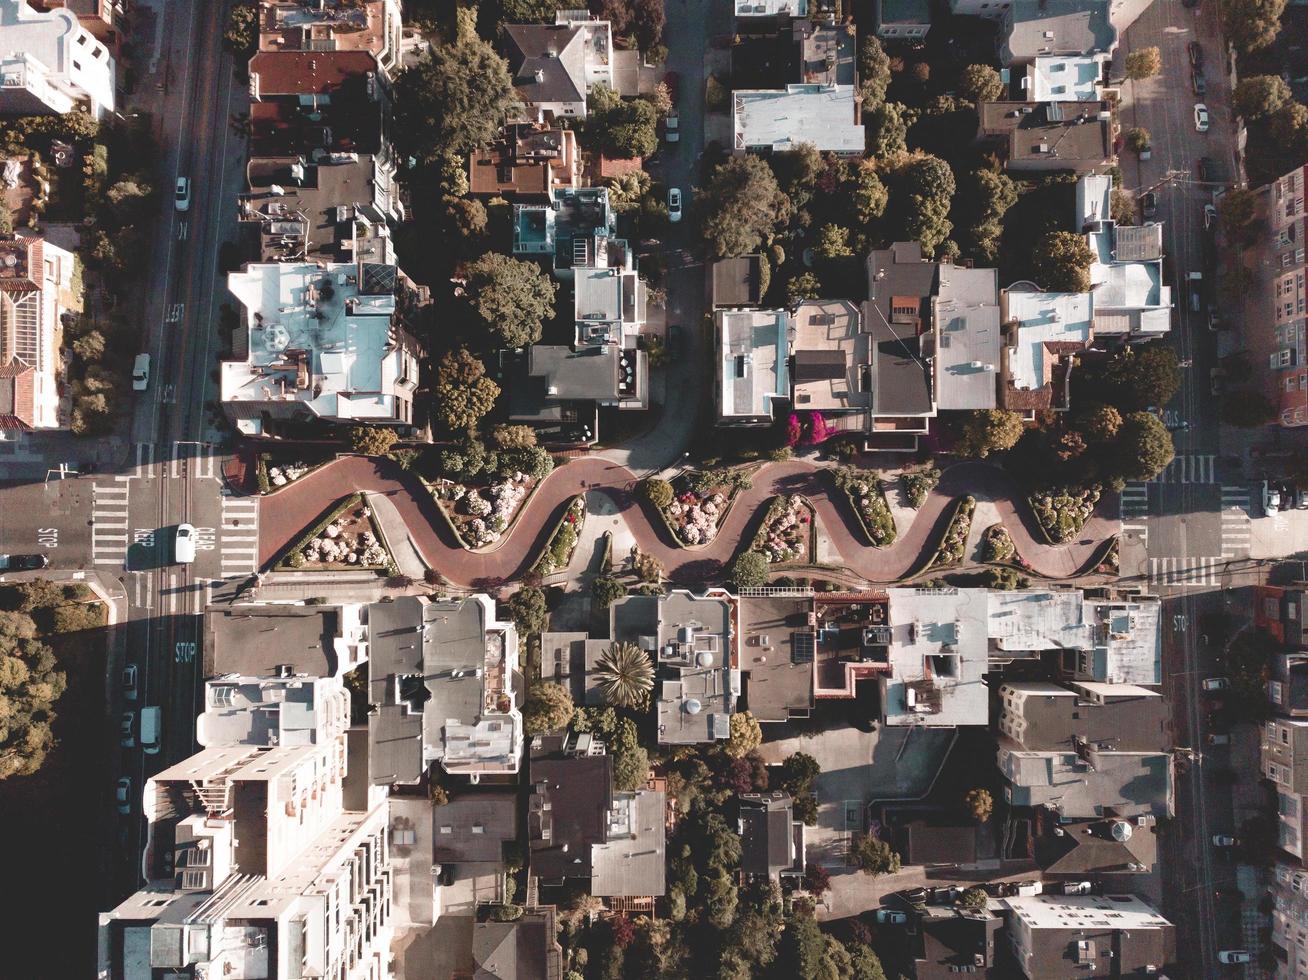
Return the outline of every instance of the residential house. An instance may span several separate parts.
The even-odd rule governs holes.
[[[316,676],[295,673],[293,667],[287,665],[270,675],[252,675],[226,674],[206,681],[204,692],[203,710],[196,720],[195,739],[203,747],[240,744],[268,746],[320,744],[342,738],[350,723],[350,695],[339,676]]]
[[[542,681],[558,683],[568,688],[576,705],[601,706],[604,702],[595,678],[598,662],[611,645],[608,639],[592,639],[587,632],[547,632],[541,634],[540,677]]]
[[[556,188],[576,189],[581,183],[582,163],[574,130],[551,126],[516,123],[506,126],[493,143],[472,151],[469,168],[469,193],[476,196],[503,197],[514,200],[525,200],[543,197],[549,199]]]
[[[575,346],[579,349],[590,346],[615,346],[627,350],[630,355],[635,355],[639,336],[646,322],[647,310],[647,288],[636,270],[634,254],[625,240],[598,236],[594,241],[594,250],[588,260],[573,267],[574,296]]]
[[[1090,293],[1048,293],[1016,286],[1001,292],[1000,312],[1004,335],[1001,364],[999,401],[1002,408],[1023,413],[1030,420],[1036,411],[1049,410],[1063,411],[1070,407],[1070,379],[1076,354],[1087,349],[1095,336]]]
[[[998,37],[1000,63],[1006,66],[1022,66],[1041,56],[1089,56],[1097,53],[1112,54],[1117,44],[1119,33],[1128,27],[1129,23],[1119,22],[1110,9],[1129,5],[1135,13],[1128,18],[1132,22],[1144,6],[1141,0],[1011,0],[1002,12]],[[954,13],[966,13],[978,0],[953,0]]]
[[[761,305],[764,286],[762,267],[763,257],[757,254],[715,260],[712,265],[712,301],[714,309],[724,307],[731,308],[754,307]]]
[[[786,310],[754,310],[720,309],[714,312],[716,339],[716,379],[718,391],[718,425],[766,426],[773,423],[777,403],[786,401],[790,395],[787,371],[787,357],[792,319]]]
[[[1308,221],[1305,217],[1304,188],[1308,178],[1308,167],[1301,167],[1257,190],[1260,205],[1258,216],[1264,223],[1265,233],[1259,236],[1254,247],[1260,267],[1267,270],[1264,301],[1271,301],[1270,334],[1254,335],[1249,340],[1268,352],[1267,373],[1263,380],[1267,392],[1279,409],[1278,419],[1281,427],[1294,428],[1308,425],[1308,347],[1305,343],[1306,310],[1308,306],[1308,289],[1305,285]]]
[[[370,781],[378,785],[418,783],[434,762],[453,775],[468,775],[474,784],[484,776],[517,774],[522,756],[522,719],[518,706],[524,687],[518,664],[519,644],[514,624],[497,620],[494,600],[479,593],[459,600],[434,600],[410,596],[368,605]]]
[[[925,38],[930,28],[930,5],[928,0],[877,0],[875,7],[875,33],[880,39],[895,41],[919,41]]]
[[[262,435],[272,422],[300,420],[410,424],[413,418],[413,398],[418,382],[419,345],[402,326],[410,300],[406,282],[394,265],[360,261],[356,264],[256,263],[228,275],[228,288],[240,304],[242,315],[233,342],[233,357],[220,362],[220,400],[240,433]]]
[[[880,676],[881,719],[883,724],[946,727],[987,724],[988,718],[988,690],[983,678],[988,667],[987,590],[982,589],[888,588],[888,671]]]
[[[798,878],[804,874],[805,857],[804,844],[805,824],[800,820],[794,819],[791,796],[779,790],[765,793],[739,794],[738,829],[741,841],[740,873],[747,879],[765,880],[780,884],[783,877]]]
[[[795,595],[741,596],[734,602],[738,630],[736,636],[736,660],[742,675],[745,706],[760,723],[779,723],[810,716],[814,703],[814,660],[812,648],[805,638],[810,635],[809,615],[813,607],[813,595],[800,593]]]
[[[807,18],[809,14],[809,0],[733,0],[734,13],[738,23],[738,30],[753,31],[764,29],[761,25],[770,23],[778,25],[787,24],[793,19]]]
[[[1111,59],[1106,53],[1098,52],[1085,56],[1055,55],[1038,55],[1026,66],[1026,74],[1018,79],[1028,101],[1034,103],[1058,103],[1065,106],[1071,102],[1102,103],[1105,97],[1104,89]]]
[[[368,50],[294,51],[257,52],[250,60],[250,157],[302,157],[319,161],[340,154],[379,154],[385,150],[390,123],[390,91],[377,75],[377,59]]]
[[[936,411],[933,365],[937,347],[936,325],[931,315],[931,299],[936,290],[938,264],[925,258],[918,242],[904,242],[870,252],[867,260],[869,299],[863,304],[863,324],[872,341],[870,436],[875,438],[877,448],[914,451],[918,435],[925,434]]]
[[[733,90],[733,146],[736,153],[755,152],[788,152],[807,142],[821,151],[860,157],[865,151],[865,132],[862,123],[856,86],[813,83],[790,83],[784,89]]]
[[[937,292],[932,301],[932,315],[937,337],[935,364],[937,401],[938,410],[982,410],[995,408],[998,403],[1002,334],[996,270],[947,264],[941,264]]]
[[[307,605],[271,603],[242,603],[238,606],[209,605],[204,613],[203,675],[211,678],[225,675],[266,677],[284,674],[295,677],[341,677],[365,663],[367,656],[365,605],[358,603]],[[279,643],[271,645],[265,641],[274,633]]]
[[[1305,603],[1308,599],[1308,584],[1300,582],[1287,586],[1259,586],[1256,592],[1254,606],[1254,625],[1288,650],[1308,650],[1308,617],[1305,613]]]
[[[562,976],[562,949],[557,940],[558,929],[555,906],[526,907],[520,917],[509,922],[500,922],[484,917],[474,924],[472,942],[473,980],[559,980]]]
[[[1306,808],[1308,793],[1308,721],[1277,717],[1264,722],[1260,744],[1260,767],[1263,776],[1273,783],[1277,799],[1278,847],[1303,862],[1305,855]]]
[[[1130,820],[1140,817],[1160,819],[1172,816],[1175,812],[1174,785],[1170,752],[1121,752],[1103,749],[1080,739],[1074,746],[1062,750],[1032,751],[1002,745],[998,751],[998,765],[1008,784],[1005,788],[1006,799],[1013,807],[1044,807],[1064,819],[1074,820],[1117,817]]]
[[[116,62],[108,47],[81,23],[76,12],[63,6],[38,11],[23,0],[0,0],[0,34],[4,39],[4,49],[0,56],[0,114],[13,115],[63,114],[80,108],[99,121],[114,112],[116,104]]]
[[[608,344],[597,346],[572,347],[553,345],[536,345],[509,360],[508,374],[514,379],[510,389],[509,417],[512,422],[532,425],[544,435],[560,442],[591,442],[599,436],[599,408],[606,407],[627,410],[643,410],[649,407],[648,359],[645,351]]]
[[[1172,319],[1172,290],[1164,281],[1163,262],[1163,225],[1155,221],[1136,226],[1118,225],[1111,217],[1113,182],[1111,175],[1086,175],[1078,181],[1076,195],[1078,216],[1093,257],[1089,272],[1095,337],[1144,340],[1158,337],[1170,331]]]
[[[551,259],[555,276],[561,279],[572,278],[574,267],[587,267],[597,264],[598,241],[616,237],[616,215],[611,206],[608,188],[587,187],[556,187],[550,193],[550,202],[542,204],[520,203],[514,206],[514,225],[513,254],[521,256],[532,256]]]
[[[514,846],[518,840],[517,797],[512,793],[461,792],[444,804],[433,809],[430,824],[433,861],[442,865],[455,865],[461,877],[471,877],[477,868],[493,874],[502,868],[505,845]]]
[[[593,19],[583,11],[558,11],[555,24],[507,25],[504,30],[507,55],[514,85],[527,117],[539,123],[566,116],[585,118],[587,114],[587,94],[594,85],[603,84],[614,89],[613,62],[614,58],[610,22]]]
[[[1042,831],[1034,839],[1034,856],[1046,879],[1057,878],[1079,881],[1098,875],[1146,874],[1152,871],[1157,860],[1156,821],[1151,817],[1138,817],[1133,820],[1116,818],[1077,820],[1039,820]]]
[[[122,38],[126,28],[126,19],[129,8],[129,0],[28,0],[29,5],[40,10],[52,10],[65,8],[75,14],[80,25],[106,46],[115,58],[119,55]]]
[[[41,237],[22,235],[0,237],[0,442],[7,433],[61,427],[58,386],[61,364],[59,351],[63,343],[63,317],[82,311],[82,296],[75,288],[76,258],[68,251]]]
[[[871,406],[870,383],[872,349],[870,335],[864,331],[859,306],[844,300],[805,300],[796,307],[792,315],[789,374],[791,385],[791,403],[794,409],[821,412],[829,427],[839,428],[843,425],[860,432],[866,431],[868,412]]]
[[[1002,926],[1002,919],[992,912],[966,910],[953,906],[930,905],[910,912],[915,924],[906,934],[911,960],[911,977],[915,980],[953,980],[961,973],[985,979],[991,976],[996,963],[996,937]]]
[[[1292,718],[1308,718],[1308,652],[1278,652],[1271,657],[1267,687],[1268,699],[1276,715]]]
[[[997,899],[998,911],[1005,917],[1011,950],[1022,975],[1030,980],[1044,980],[1051,977],[1121,977],[1160,974],[1176,959],[1176,927],[1142,899],[1133,895],[1042,895]]]
[[[1274,968],[1266,973],[1275,980],[1299,980],[1308,975],[1308,873],[1283,861],[1277,861],[1268,880],[1266,894],[1272,905],[1271,912],[1270,951],[1274,959]]]
[[[1074,747],[1079,742],[1087,742],[1107,751],[1169,753],[1172,743],[1170,728],[1170,709],[1159,692],[1134,685],[1075,682],[1065,685],[1042,681],[1005,681],[999,688],[1000,710],[996,727],[1000,735],[1027,750],[1044,751]]]
[[[976,139],[978,144],[1002,157],[1006,169],[1015,173],[1045,173],[1071,171],[1078,174],[1101,173],[1114,166],[1117,159],[1114,147],[1114,126],[1110,102],[1054,101],[1035,102],[995,101],[981,103],[978,108],[979,121]]]
[[[613,761],[600,741],[584,734],[537,739],[533,742],[531,767],[532,791],[528,804],[531,872],[546,883],[561,883],[567,879],[584,879],[592,896],[613,900],[617,908],[652,910],[654,899],[665,894],[665,792],[646,788],[623,792],[613,787]]]
[[[904,863],[913,866],[954,867],[974,865],[978,858],[977,840],[980,829],[975,822],[955,823],[943,822],[941,817],[933,815],[931,819],[913,819],[895,828],[896,850],[902,854]]]
[[[366,774],[349,770],[344,736],[326,742],[276,745],[235,744],[210,747],[148,779],[143,796],[146,841],[142,872],[148,884],[99,919],[99,975],[108,977],[303,976],[366,978],[389,975],[391,924],[391,876],[386,793],[366,787]]]
[[[323,3],[318,0],[260,0],[258,52],[300,52],[365,51],[374,57],[378,74],[386,80],[393,80],[401,66],[402,22],[402,0],[352,0],[346,3]]]
[[[890,625],[889,596],[883,591],[812,594],[806,630],[797,630],[791,640],[792,658],[802,663],[811,661],[813,665],[814,699],[855,698],[859,681],[881,682],[892,671],[891,648],[895,633]]]
[[[981,17],[994,21],[1003,21],[1007,14],[1010,4],[1010,0],[950,0],[949,7],[952,14],[956,15]]]

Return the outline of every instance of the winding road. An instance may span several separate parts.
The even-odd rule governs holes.
[[[752,489],[740,493],[713,543],[693,549],[679,546],[659,519],[636,494],[637,477],[621,464],[594,457],[573,460],[550,474],[529,501],[508,534],[489,552],[469,552],[456,542],[436,504],[417,477],[384,458],[346,456],[261,499],[260,516],[260,566],[265,569],[319,516],[348,494],[360,491],[385,495],[399,512],[422,559],[451,583],[478,589],[521,578],[536,559],[570,500],[580,493],[598,492],[610,497],[641,550],[661,560],[672,583],[695,584],[716,578],[744,542],[752,539],[767,503],[778,494],[802,493],[810,500],[825,531],[848,570],[873,583],[893,583],[919,570],[949,519],[951,501],[966,494],[992,502],[1021,555],[1037,575],[1056,580],[1081,574],[1105,541],[1117,532],[1115,497],[1107,493],[1075,544],[1047,545],[1017,486],[1001,469],[985,463],[964,463],[948,468],[909,528],[889,548],[875,548],[866,543],[856,516],[823,467],[801,460],[765,464],[754,474]]]

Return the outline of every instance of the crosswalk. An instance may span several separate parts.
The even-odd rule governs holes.
[[[222,515],[219,544],[221,557],[221,571],[223,576],[250,575],[258,571],[258,498],[235,498],[224,493],[221,501]]]
[[[1149,558],[1149,582],[1154,585],[1181,587],[1219,586],[1224,559],[1219,557],[1197,557],[1181,556],[1178,557]]]
[[[1223,556],[1228,558],[1248,555],[1251,542],[1251,524],[1250,513],[1251,497],[1250,490],[1246,487],[1223,486],[1221,493],[1221,531]]]
[[[1119,498],[1119,512],[1123,534],[1136,536],[1142,544],[1147,544],[1148,536],[1148,527],[1147,520],[1149,504],[1148,499],[1148,484],[1137,482],[1125,484]]]
[[[1216,456],[1212,454],[1182,454],[1174,457],[1171,463],[1159,474],[1155,477],[1153,482],[1166,483],[1199,484],[1211,484],[1217,482],[1215,471]]]
[[[157,444],[146,442],[135,443],[137,475],[145,479],[153,479],[160,476],[181,478],[184,464],[190,476],[197,478],[221,478],[219,448],[216,444],[189,441],[172,443],[161,452]]]
[[[126,478],[118,477],[111,483],[97,482],[92,485],[92,562],[96,565],[122,566],[125,562],[129,545],[129,502],[130,484]]]

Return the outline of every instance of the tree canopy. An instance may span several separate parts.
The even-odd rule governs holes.
[[[527,698],[522,710],[524,733],[528,735],[547,734],[561,729],[571,721],[574,709],[570,691],[564,686],[554,682],[537,681],[531,684]]]
[[[948,217],[956,187],[952,170],[942,159],[928,155],[908,157],[891,175],[892,190],[887,216],[895,235],[920,242],[925,253],[931,256],[949,236],[953,226]]]
[[[848,854],[850,860],[865,873],[874,875],[898,873],[901,866],[900,856],[889,844],[870,834],[859,833],[854,835],[850,842]]]
[[[1123,479],[1134,481],[1149,481],[1164,470],[1174,458],[1174,448],[1171,435],[1157,415],[1149,412],[1137,411],[1127,415],[1117,437],[1115,458],[1120,468],[1120,474]]]
[[[602,84],[594,86],[588,98],[588,114],[583,131],[606,157],[621,159],[650,156],[658,147],[657,129],[659,114],[654,105],[646,99],[623,99],[611,89]]]
[[[744,255],[754,251],[789,220],[792,209],[791,202],[780,189],[773,171],[763,159],[752,155],[731,158],[717,167],[698,201],[702,206],[702,230],[707,245],[715,256],[724,257]]]
[[[997,100],[1003,94],[1004,86],[998,71],[989,65],[973,64],[964,68],[957,87],[961,97],[975,103],[987,102]]]
[[[867,33],[864,37],[859,50],[859,78],[861,83],[862,109],[864,113],[875,112],[884,102],[891,79],[890,59],[886,54],[878,38],[873,33]]]
[[[728,571],[729,578],[739,587],[745,588],[761,586],[766,584],[768,571],[768,561],[761,553],[752,550],[743,552],[736,557],[731,564]]]
[[[534,263],[516,259],[498,252],[487,252],[468,266],[464,290],[467,301],[481,323],[492,337],[496,346],[513,348],[529,346],[540,340],[543,321],[553,318],[557,284]]]
[[[1221,16],[1224,35],[1242,52],[1249,53],[1268,46],[1274,42],[1280,30],[1280,20],[1286,5],[1286,0],[1221,0]]]
[[[485,376],[485,365],[464,347],[454,351],[446,351],[437,368],[433,414],[437,421],[451,431],[468,430],[475,426],[479,420],[491,410],[500,393],[499,385]]]
[[[1051,231],[1044,235],[1037,244],[1033,258],[1033,267],[1037,281],[1044,290],[1050,292],[1087,292],[1090,287],[1089,270],[1093,260],[1093,255],[1084,235],[1063,231]]]
[[[1016,445],[1024,431],[1024,422],[1018,413],[1001,409],[973,411],[964,423],[962,432],[954,446],[954,451],[961,456],[984,458],[994,452],[1006,451]]]
[[[1250,75],[1240,79],[1231,95],[1231,102],[1236,111],[1247,120],[1255,120],[1274,114],[1292,99],[1290,87],[1280,75]]]
[[[1133,80],[1141,80],[1158,74],[1162,67],[1161,50],[1155,46],[1149,46],[1131,51],[1126,55],[1125,64],[1126,78]]]
[[[1122,348],[1111,357],[1100,373],[1100,379],[1105,389],[1105,401],[1126,410],[1166,405],[1181,387],[1181,377],[1179,363],[1174,348],[1162,342]]]

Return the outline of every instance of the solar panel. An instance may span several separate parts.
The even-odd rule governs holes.
[[[792,663],[810,663],[814,661],[816,646],[816,634],[811,631],[797,631],[792,634],[791,655]]]

